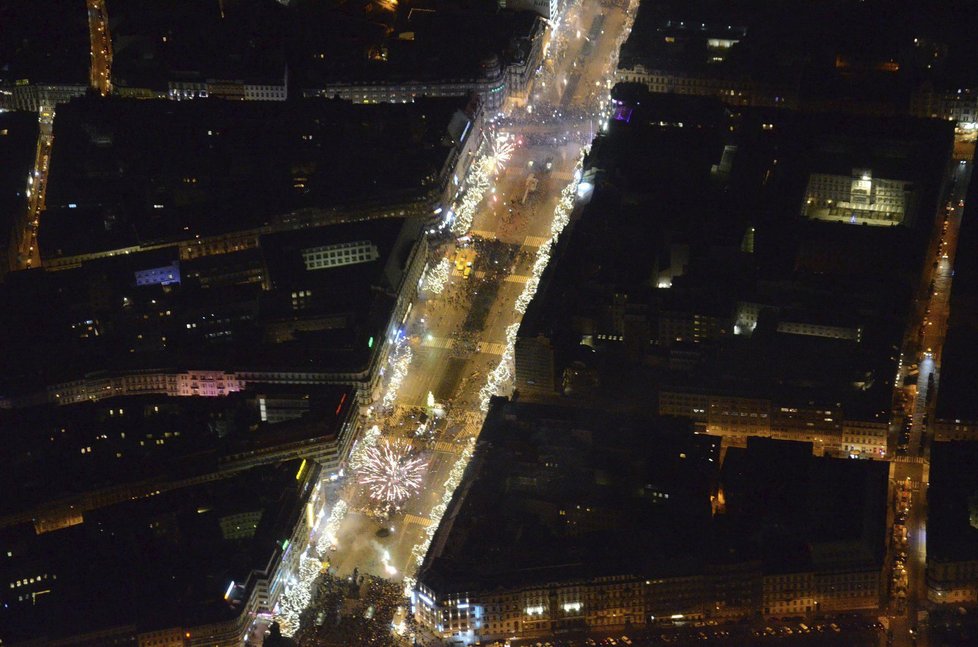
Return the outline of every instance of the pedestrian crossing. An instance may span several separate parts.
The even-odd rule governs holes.
[[[422,343],[422,347],[426,347],[446,349],[452,348],[452,340],[444,337],[424,336]]]
[[[428,518],[422,517],[417,516],[412,514],[405,514],[405,524],[415,524],[419,525],[423,527],[427,527],[432,524],[432,520]]]
[[[492,342],[493,343],[480,342],[478,345],[478,352],[497,355],[502,355],[505,351],[505,344]]]
[[[436,451],[447,453],[457,454],[461,453],[461,447],[456,444],[443,441],[437,441],[433,444]]]
[[[508,282],[513,282],[523,284],[527,283],[530,277],[529,275],[511,274],[506,276],[505,281]]]
[[[529,247],[540,247],[544,245],[548,240],[548,238],[535,236],[527,236],[524,240],[524,246]]]
[[[893,462],[914,463],[924,463],[924,458],[920,456],[897,456],[892,459]]]
[[[428,336],[424,336],[422,342],[422,347],[446,349],[450,349],[454,346],[451,338]],[[506,347],[504,343],[492,342],[479,342],[477,345],[477,352],[498,355],[502,355],[505,351]]]
[[[469,234],[472,236],[492,240],[496,240],[496,233],[494,232],[483,230],[470,230]]]

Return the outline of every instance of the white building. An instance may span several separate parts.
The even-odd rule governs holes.
[[[483,77],[479,78],[417,80],[413,81],[382,81],[364,82],[356,81],[328,83],[322,88],[304,90],[304,96],[338,97],[356,103],[409,103],[420,97],[461,97],[471,93],[477,94],[481,99],[483,108],[488,114],[493,115],[500,111],[507,97],[507,82],[497,58],[493,57],[483,65]]]
[[[82,96],[87,92],[88,86],[75,84],[33,84],[26,80],[17,80],[13,85],[0,85],[0,109],[11,110],[37,111],[43,106],[53,106],[67,102],[72,98]]]
[[[253,101],[284,101],[288,98],[287,94],[287,73],[281,83],[257,82],[248,82],[240,80],[218,80],[214,79],[187,81],[170,81],[167,97],[172,100],[186,100],[212,97]]]
[[[561,5],[561,0],[499,0],[499,7],[514,10],[525,10],[534,11],[543,17],[551,21],[556,21],[559,16]]]
[[[819,173],[810,174],[806,190],[803,214],[814,219],[883,226],[904,224],[911,206],[914,188],[912,183],[901,180],[874,177],[872,169],[853,169],[850,176]]]

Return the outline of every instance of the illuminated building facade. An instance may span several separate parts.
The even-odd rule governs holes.
[[[874,177],[872,169],[853,169],[851,176],[810,173],[806,190],[803,214],[813,219],[843,222],[851,224],[865,224],[881,226],[905,225],[905,218],[913,203],[913,184],[906,181]]]

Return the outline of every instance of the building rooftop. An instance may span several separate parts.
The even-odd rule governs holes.
[[[557,253],[520,327],[521,340],[545,335],[553,351],[555,392],[613,406],[641,405],[649,390],[666,384],[774,399],[842,405],[848,416],[876,420],[888,410],[898,347],[904,332],[952,141],[948,123],[916,119],[850,117],[748,108],[724,108],[713,98],[657,95],[633,83],[615,86],[609,131],[597,139],[586,162],[584,179],[596,188],[560,240]],[[800,214],[807,175],[827,158],[851,164],[881,160],[881,168],[897,168],[918,190],[918,217],[902,227],[873,227],[809,220]],[[700,352],[674,371],[664,369],[667,346],[694,340]],[[743,321],[745,307],[757,310],[751,323]],[[582,374],[590,375],[590,387],[579,389]]]
[[[557,580],[629,574],[639,577],[693,575],[714,564],[760,560],[765,572],[856,567],[881,564],[884,547],[887,468],[883,463],[814,458],[808,444],[751,438],[746,449],[730,448],[720,470],[719,440],[660,420],[610,415],[607,411],[496,401],[491,409],[472,462],[456,497],[457,514],[440,528],[418,580],[437,591],[485,591],[507,586],[531,586]],[[712,509],[713,495],[719,495],[720,508]],[[846,545],[844,559],[833,548]]]
[[[90,44],[87,12],[85,6],[71,0],[53,0],[37,6],[28,2],[5,2],[0,5],[0,21],[7,37],[0,39],[0,86],[27,80],[32,84],[87,85],[89,78]]]
[[[27,212],[27,199],[28,177],[32,172],[38,136],[38,118],[34,113],[14,112],[1,112],[0,117],[0,159],[4,160],[0,173],[0,246],[6,249],[14,223]]]
[[[149,0],[137,3],[107,0],[107,12],[110,18],[113,47],[112,81],[120,88],[143,88],[164,91],[170,81],[217,80],[283,84],[285,79],[287,30],[290,22],[288,8],[273,0],[236,0],[217,3],[173,3],[162,0]]]
[[[956,326],[948,329],[941,355],[940,377],[935,414],[937,419],[949,421],[959,420],[970,423],[978,420],[978,403],[973,396],[978,385],[978,378],[973,370],[978,360],[978,328],[967,326]]]
[[[304,57],[296,67],[300,87],[314,89],[336,82],[375,83],[413,81],[424,82],[480,80],[486,77],[482,66],[486,59],[494,57],[503,65],[524,60],[527,50],[526,45],[540,19],[535,12],[501,10],[496,2],[482,1],[463,4],[441,1],[426,3],[402,3],[393,11],[385,10],[383,3],[367,2],[337,3],[328,2],[299,4],[295,9],[298,47]]]
[[[975,210],[978,206],[978,183],[971,181],[957,238],[957,253],[954,258],[953,273],[951,285],[948,327],[941,355],[940,379],[935,412],[938,419],[970,421],[978,420],[978,404],[973,396],[976,380],[973,369],[978,341],[978,259],[966,251],[978,247],[978,227],[975,223]]]
[[[720,534],[740,560],[760,559],[772,572],[840,567],[840,560],[850,565],[882,564],[885,546],[888,465],[883,462],[813,457],[810,444],[749,437],[746,448],[727,448],[720,479],[725,509],[717,518]],[[834,553],[833,546],[846,545],[844,558]]]
[[[671,570],[677,561],[692,560],[703,552],[710,516],[709,495],[716,476],[719,457],[719,439],[694,435],[673,421],[628,418],[601,412],[495,401],[480,437],[480,445],[458,492],[466,496],[452,524],[443,524],[438,533],[449,532],[443,553],[429,559],[419,578],[430,585],[432,578],[458,590],[482,590],[522,583],[556,571],[562,577],[611,575],[638,570]]]
[[[240,585],[251,582],[254,572],[269,574],[275,558],[280,556],[298,518],[310,480],[295,478],[301,461],[290,461],[279,465],[254,468],[230,478],[107,507],[86,514],[84,524],[37,536],[28,524],[0,529],[0,601],[0,638],[7,644],[29,639],[50,639],[129,624],[142,631],[178,627],[188,627],[235,618],[241,610],[234,606],[234,596],[225,596],[232,582]]]
[[[619,67],[630,68],[640,63],[648,69],[667,70],[683,75],[773,82],[815,108],[835,100],[856,110],[906,111],[913,91],[930,85],[950,91],[974,86],[976,53],[969,40],[978,19],[949,6],[923,8],[911,2],[901,2],[883,12],[879,3],[850,1],[831,3],[789,2],[765,3],[748,0],[725,3],[673,1],[641,5],[632,33],[622,48]]]
[[[957,253],[954,258],[953,277],[951,284],[949,324],[951,328],[958,326],[978,327],[978,258],[969,253]],[[961,218],[957,246],[957,250],[968,250],[978,248],[978,226],[975,222],[978,205],[978,182],[971,181],[965,201],[965,209]],[[974,174],[972,163],[972,180]]]
[[[255,389],[222,397],[167,397],[163,395],[128,396],[64,406],[46,405],[23,409],[0,410],[0,421],[6,437],[0,456],[6,466],[0,478],[0,487],[19,495],[6,498],[0,506],[0,515],[10,515],[96,491],[152,482],[178,483],[183,479],[236,468],[230,457],[262,451],[300,441],[337,439],[355,398],[352,387],[319,385],[304,390],[313,400],[304,417],[276,424],[262,422]]]
[[[367,369],[386,331],[407,262],[420,234],[421,222],[396,218],[334,225],[260,236],[257,255],[243,252],[210,256],[204,261],[178,262],[175,249],[105,258],[83,264],[80,268],[19,276],[0,287],[0,292],[19,308],[4,312],[9,321],[0,335],[11,350],[1,361],[5,396],[21,395],[98,371],[122,372],[149,368],[290,371],[357,373]],[[137,273],[150,271],[161,267],[180,282],[137,285]],[[303,256],[344,253],[356,249],[360,256],[336,256],[340,261],[329,267],[307,266]],[[337,252],[315,252],[334,245]]]
[[[978,494],[978,472],[974,469],[978,456],[978,444],[969,442],[939,442],[933,444],[931,451],[931,473],[927,497],[927,561],[970,561],[978,559]]]
[[[184,240],[284,223],[292,211],[312,207],[327,213],[360,208],[388,208],[395,217],[411,205],[431,199],[441,190],[442,172],[456,145],[447,129],[461,106],[457,99],[423,99],[411,104],[355,105],[339,100],[309,99],[290,102],[238,102],[221,100],[165,101],[80,98],[58,108],[54,129],[58,144],[54,151],[47,194],[47,209],[41,220],[40,247],[47,259],[132,246]]]

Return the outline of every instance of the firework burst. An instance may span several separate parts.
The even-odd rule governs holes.
[[[386,442],[365,450],[357,481],[365,487],[371,498],[381,502],[397,504],[419,490],[427,463],[419,458],[413,458]]]
[[[509,135],[505,133],[490,132],[484,135],[487,146],[487,155],[485,159],[486,170],[487,174],[492,175],[497,174],[505,169],[506,164],[511,158],[515,147]]]

